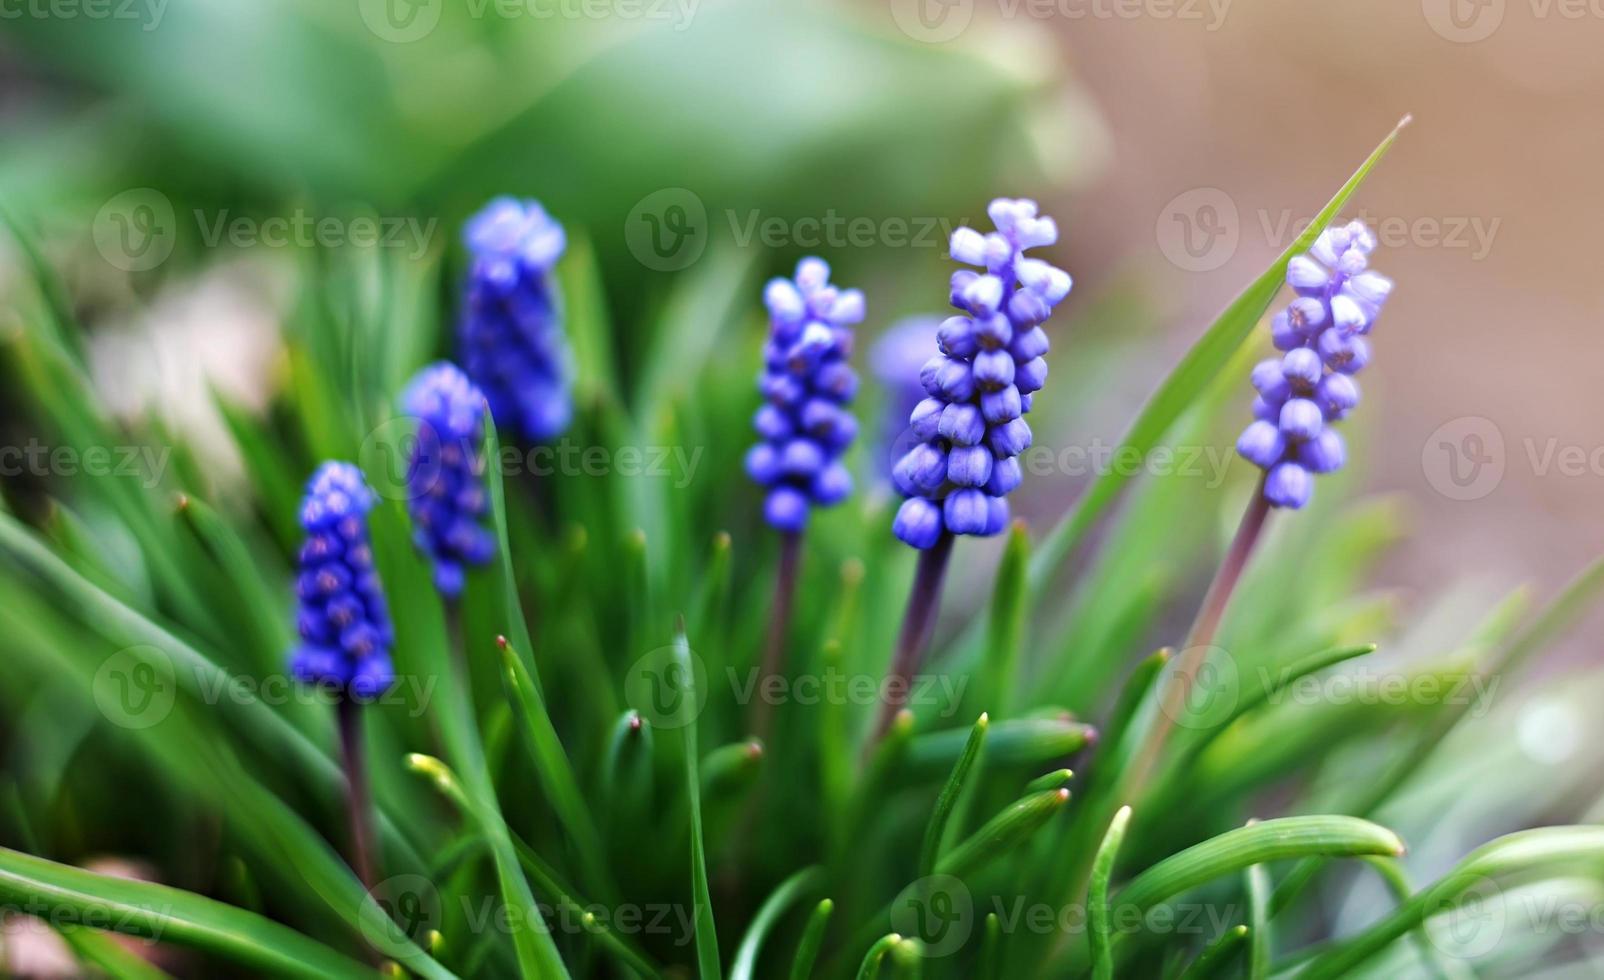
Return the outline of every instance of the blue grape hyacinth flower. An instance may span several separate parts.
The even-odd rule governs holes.
[[[484,451],[485,396],[455,364],[440,362],[422,369],[407,386],[400,401],[404,412],[418,420],[417,437],[408,455],[406,477],[408,508],[414,527],[414,543],[433,563],[435,585],[442,595],[455,599],[462,592],[466,567],[486,563],[495,553],[495,539],[483,524],[489,508],[485,482],[486,462]]]
[[[1032,433],[1024,417],[1047,376],[1048,337],[1041,326],[1072,289],[1072,278],[1062,270],[1024,254],[1027,249],[1054,244],[1059,234],[1052,218],[1040,215],[1034,201],[998,198],[987,209],[997,231],[985,234],[964,226],[953,233],[950,244],[952,258],[985,271],[959,270],[951,279],[950,303],[963,312],[942,322],[937,331],[938,354],[925,363],[919,375],[927,396],[914,407],[908,422],[916,442],[895,465],[892,478],[906,498],[892,523],[897,538],[918,549],[932,549],[944,534],[990,536],[1004,531],[1010,517],[1006,497],[1022,480],[1018,456],[1031,445]]]
[[[297,628],[302,642],[291,658],[291,673],[299,682],[328,685],[359,698],[375,698],[390,686],[395,676],[389,654],[395,638],[384,593],[374,562],[365,518],[376,499],[359,469],[349,462],[325,462],[310,479],[299,516],[307,535],[299,556]]]
[[[851,328],[865,316],[865,298],[859,289],[841,289],[829,283],[830,267],[821,259],[811,256],[799,262],[794,279],[776,278],[767,283],[764,298],[771,318],[771,333],[764,349],[765,364],[758,383],[765,402],[754,415],[754,427],[762,440],[747,453],[746,468],[753,480],[767,489],[763,515],[770,525],[784,532],[798,532],[805,526],[812,507],[836,505],[850,494],[854,481],[840,457],[856,436],[858,423],[849,409],[859,382],[849,362],[854,338]]]
[[[493,416],[501,428],[531,441],[545,441],[565,431],[571,419],[569,351],[563,328],[552,270],[567,245],[564,230],[536,201],[499,196],[467,222],[463,235],[471,257],[459,327],[460,356],[467,373],[487,396]]]
[[[1369,268],[1369,257],[1376,245],[1375,237],[1360,220],[1322,231],[1309,252],[1289,260],[1287,281],[1298,295],[1272,322],[1272,340],[1283,356],[1259,362],[1250,379],[1258,394],[1253,407],[1254,417],[1237,442],[1238,453],[1265,471],[1264,496],[1273,507],[1302,508],[1312,497],[1314,475],[1339,470],[1346,461],[1346,446],[1333,424],[1346,417],[1359,403],[1360,391],[1353,378],[1371,359],[1367,337],[1393,287],[1392,281]]]

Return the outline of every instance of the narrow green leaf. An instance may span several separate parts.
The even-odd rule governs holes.
[[[1029,592],[1026,583],[1030,546],[1024,521],[1015,521],[1012,525],[994,583],[987,623],[988,638],[984,670],[980,674],[984,684],[982,709],[1006,718],[1012,711],[1019,655],[1025,628]]]
[[[1153,688],[1154,683],[1162,673],[1174,653],[1168,648],[1161,648],[1139,663],[1123,685],[1103,731],[1104,744],[1108,746],[1110,752],[1118,752],[1124,745],[1126,736],[1131,730],[1132,723]]]
[[[593,248],[587,238],[570,231],[565,256],[557,267],[563,316],[574,352],[575,366],[574,376],[580,401],[618,404],[620,391],[613,348],[613,334],[606,302],[604,286]]]
[[[779,885],[755,914],[737,950],[731,969],[730,980],[750,980],[754,977],[762,945],[778,919],[794,904],[824,881],[824,873],[819,867],[808,867],[792,875]]]
[[[1337,815],[1285,817],[1264,821],[1218,835],[1158,862],[1127,885],[1116,898],[1118,904],[1143,912],[1180,893],[1254,864],[1295,857],[1324,856],[1402,855],[1404,843],[1390,830],[1362,819]]]
[[[523,612],[514,571],[508,529],[505,490],[500,465],[491,465],[486,476],[490,497],[492,522],[496,539],[497,615],[502,624],[502,630],[514,650],[533,657],[534,649]],[[487,410],[484,434],[486,459],[493,461],[500,460],[500,443],[496,427]],[[537,666],[532,662],[524,667],[536,698],[543,699],[544,694]]]
[[[720,980],[722,975],[706,863],[702,816],[702,789],[698,769],[698,758],[695,690],[684,691],[676,704],[683,754],[686,792],[690,807],[691,827],[691,870],[693,881],[695,935],[698,969],[701,980]],[[695,685],[689,646],[682,619],[676,629],[673,644],[674,657],[681,673],[682,684]]]
[[[1241,717],[1270,701],[1301,679],[1342,662],[1372,653],[1378,648],[1375,643],[1332,648],[1303,657],[1276,673],[1269,684],[1259,688],[1242,697],[1226,719],[1195,741],[1188,750],[1187,759],[1193,759]]]
[[[790,980],[810,980],[813,967],[823,943],[829,920],[833,911],[833,901],[827,898],[820,901],[810,916],[800,941],[790,974]]]
[[[548,896],[551,901],[571,912],[581,912],[586,931],[596,938],[599,944],[625,968],[649,977],[662,977],[662,969],[629,939],[615,932],[597,920],[592,911],[596,904],[586,900],[570,885],[526,842],[514,835],[513,845],[521,865],[535,888]]]
[[[162,885],[94,873],[0,847],[0,895],[9,907],[33,910],[47,920],[89,925],[199,949],[252,969],[283,976],[316,978],[371,975],[371,969],[289,928],[258,915],[192,893]]]
[[[80,962],[116,980],[167,980],[168,974],[123,945],[111,935],[96,929],[76,925],[58,924],[55,928]]]
[[[1507,882],[1574,875],[1579,867],[1598,868],[1604,861],[1604,826],[1565,826],[1517,832],[1495,840],[1474,851],[1444,877],[1424,889],[1385,918],[1355,937],[1343,940],[1313,960],[1299,975],[1300,980],[1323,980],[1354,975],[1372,957],[1401,936],[1439,914],[1456,910],[1467,894],[1500,880]]]
[[[527,882],[519,870],[522,864],[512,838],[491,798],[488,806],[482,805],[472,794],[485,791],[467,789],[452,769],[439,759],[414,752],[405,759],[408,769],[425,777],[471,821],[489,848],[503,900],[509,909],[516,907],[525,919],[515,925],[513,939],[523,977],[567,979],[569,975],[557,951]]]
[[[1072,779],[1073,771],[1064,767],[1045,774],[1027,783],[1024,790],[1025,796],[1034,793],[1052,791],[1062,787]]]
[[[1094,859],[1088,895],[1089,938],[1092,961],[1092,973],[1094,980],[1111,980],[1113,973],[1113,959],[1111,955],[1108,894],[1115,860],[1131,815],[1131,808],[1127,805],[1116,811]]]
[[[1181,974],[1178,980],[1207,980],[1231,959],[1240,945],[1249,938],[1250,930],[1248,926],[1239,924],[1227,930],[1207,945],[1203,951]]]
[[[1194,401],[1204,392],[1250,334],[1284,283],[1286,266],[1292,257],[1307,250],[1385,155],[1409,120],[1407,116],[1376,148],[1307,227],[1270,267],[1235,299],[1188,352],[1151,397],[1121,441],[1121,452],[1131,451],[1144,459]],[[1126,467],[1112,467],[1097,476],[1075,506],[1043,540],[1031,563],[1029,581],[1033,596],[1039,595],[1065,560],[1137,471]]]
[[[980,972],[981,980],[1002,980],[1002,935],[1000,919],[996,911],[987,914],[984,924],[983,944],[980,959]]]
[[[602,772],[602,816],[610,838],[617,828],[635,826],[638,818],[648,812],[651,806],[653,783],[652,759],[654,738],[651,728],[636,710],[630,709],[622,714],[612,731]],[[621,838],[633,841],[633,833]]]
[[[1269,929],[1269,907],[1271,887],[1267,868],[1262,864],[1253,864],[1244,871],[1249,903],[1249,916],[1250,938],[1247,980],[1266,980],[1269,974],[1271,954],[1271,939]]]
[[[292,647],[294,636],[288,625],[292,622],[285,600],[287,590],[280,589],[278,593],[263,578],[262,566],[233,529],[204,501],[185,495],[180,498],[178,508],[184,526],[190,529],[214,559],[231,589],[238,592],[239,600],[235,605],[239,624],[253,637],[257,655],[255,665],[264,674],[280,668],[286,651]]]
[[[883,961],[903,940],[899,934],[891,933],[880,938],[869,949],[861,963],[856,975],[858,980],[875,980],[879,975]]]
[[[981,753],[989,722],[989,715],[983,711],[972,728],[963,750],[939,794],[924,835],[917,872],[921,878],[932,874],[936,865],[949,818],[964,786],[966,777]]]
[[[1092,727],[1066,718],[1023,718],[989,724],[986,738],[988,766],[994,769],[1050,762],[1074,753],[1086,746],[1096,733]],[[951,729],[912,738],[903,770],[910,778],[924,778],[951,770],[966,749],[971,734],[962,729]]]
[[[523,657],[508,643],[499,643],[505,679],[517,726],[534,761],[537,778],[564,828],[572,838],[584,866],[586,883],[605,897],[612,896],[612,887],[600,838],[580,790],[575,774],[532,677],[525,669]]]
[[[962,877],[973,874],[1001,855],[1021,845],[1046,824],[1070,800],[1070,792],[1066,788],[1025,797],[1006,808],[941,859],[937,866],[937,873]]]

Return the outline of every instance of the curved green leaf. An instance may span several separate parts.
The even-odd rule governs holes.
[[[193,947],[270,975],[315,978],[372,975],[374,970],[285,926],[250,912],[167,886],[91,872],[0,847],[0,895],[8,906],[34,912],[38,916]]]

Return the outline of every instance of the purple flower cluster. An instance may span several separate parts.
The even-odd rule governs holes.
[[[368,538],[366,515],[376,500],[358,468],[347,462],[325,462],[312,476],[301,508],[301,522],[308,535],[300,553],[297,595],[299,600],[298,629],[302,643],[292,656],[291,673],[299,682],[329,685],[360,698],[378,697],[391,683],[394,675],[389,653],[395,638]]]
[[[1033,434],[1022,416],[1030,410],[1033,395],[1046,381],[1048,340],[1042,326],[1073,286],[1069,274],[1039,259],[1024,257],[1025,249],[1054,244],[1059,234],[1052,218],[1039,215],[1034,201],[998,198],[987,209],[997,231],[985,235],[966,227],[953,232],[949,249],[954,259],[987,271],[959,270],[951,279],[951,304],[965,314],[944,320],[936,332],[940,353],[925,363],[919,375],[927,396],[914,407],[908,421],[915,444],[895,465],[892,478],[907,498],[897,513],[892,529],[899,539],[918,549],[932,548],[944,533],[993,536],[1007,527],[1009,512],[1006,497],[1022,480],[1018,455],[1030,446]]]
[[[1367,267],[1377,240],[1360,220],[1323,231],[1308,254],[1292,258],[1287,268],[1287,281],[1299,296],[1272,322],[1272,338],[1282,357],[1265,360],[1254,367],[1250,380],[1258,392],[1253,408],[1255,418],[1236,443],[1239,454],[1267,472],[1263,491],[1270,505],[1301,509],[1313,495],[1313,474],[1340,470],[1347,454],[1343,440],[1331,424],[1343,418],[1359,403],[1360,391],[1353,378],[1371,359],[1367,336],[1392,289],[1392,281]]]
[[[569,356],[551,271],[567,244],[562,227],[535,201],[499,196],[466,223],[464,235],[471,258],[459,328],[462,361],[468,374],[486,394],[495,420],[505,429],[533,441],[547,440],[567,429],[572,413],[569,390]]]
[[[433,561],[435,585],[446,598],[459,597],[464,583],[465,566],[482,564],[494,556],[495,540],[482,523],[488,511],[483,444],[485,396],[454,363],[440,362],[424,368],[412,380],[402,396],[402,410],[419,421],[417,438],[408,457],[406,481],[409,512],[413,521],[415,545]]]
[[[805,526],[811,507],[835,505],[851,493],[852,477],[839,458],[857,434],[857,421],[848,409],[859,382],[849,362],[854,340],[850,328],[865,316],[864,295],[857,289],[842,290],[829,284],[830,267],[821,259],[809,256],[798,264],[794,280],[777,278],[769,282],[763,295],[771,317],[771,334],[764,351],[765,365],[758,384],[765,401],[754,416],[754,427],[762,440],[747,453],[746,468],[752,479],[768,489],[763,512],[769,525],[791,533]]]

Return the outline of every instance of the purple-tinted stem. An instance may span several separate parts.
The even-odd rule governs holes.
[[[768,678],[782,674],[785,667],[786,642],[790,629],[801,549],[802,534],[796,530],[781,533],[781,551],[759,684],[753,706],[752,731],[758,739],[767,741],[774,707],[762,693],[762,687]]]
[[[1138,756],[1132,766],[1131,797],[1141,789],[1158,758],[1173,726],[1186,710],[1190,693],[1202,664],[1211,648],[1219,625],[1266,523],[1270,509],[1262,477],[1255,489],[1229,548],[1220,565],[1197,613],[1176,666],[1173,681],[1162,689],[1163,702]]]
[[[876,741],[885,734],[904,702],[913,674],[920,664],[934,626],[943,582],[954,540],[953,534],[944,531],[932,547],[920,552],[915,578],[887,681],[874,737]]]
[[[373,839],[370,796],[360,718],[361,705],[346,695],[339,698],[337,705],[337,722],[343,762],[347,779],[346,807],[350,828],[354,867],[365,888],[371,890],[375,883],[372,860],[372,843]]]

